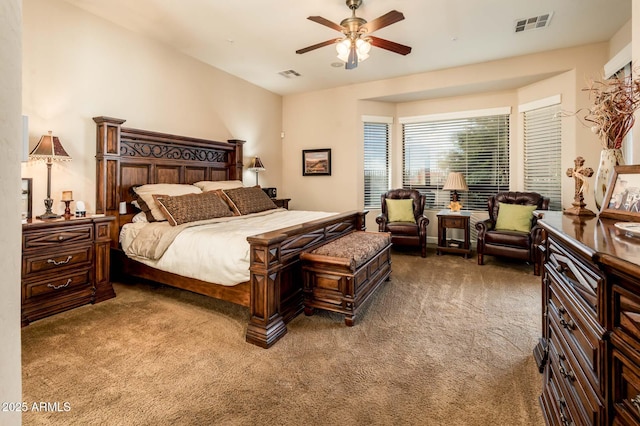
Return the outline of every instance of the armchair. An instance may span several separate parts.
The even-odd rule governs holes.
[[[380,232],[391,232],[392,244],[412,246],[420,247],[422,257],[426,257],[427,235],[427,226],[429,221],[424,214],[425,196],[416,190],[406,189],[394,189],[387,192],[381,196],[381,212],[376,219]],[[394,200],[412,200],[410,213],[405,211],[405,217],[398,211],[399,206]],[[386,202],[391,199],[390,203]]]
[[[534,264],[534,275],[540,275],[540,255],[536,249],[542,238],[541,229],[537,225],[535,215],[530,220],[530,224],[516,224],[511,221],[512,217],[505,217],[507,211],[513,212],[513,216],[524,214],[526,221],[528,214],[527,209],[510,208],[506,209],[502,217],[498,220],[500,204],[508,205],[531,206],[530,211],[537,210],[548,210],[549,199],[535,192],[501,192],[489,198],[487,203],[488,207],[489,218],[476,223],[478,264],[483,265],[485,255],[501,256],[520,259]]]

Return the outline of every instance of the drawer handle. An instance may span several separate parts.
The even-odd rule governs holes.
[[[560,398],[556,401],[558,401],[560,410],[560,419],[563,426],[573,426],[573,422],[565,415],[565,409],[567,408],[567,404],[564,398]]]
[[[563,318],[560,319],[560,324],[566,329],[570,330],[570,331],[575,329],[576,327],[576,326],[573,320],[571,320],[567,321]]]
[[[69,263],[73,257],[74,256],[69,255],[66,259],[66,260],[58,262],[56,260],[52,259],[48,259],[47,262],[48,263],[52,263],[56,266],[57,266]]]
[[[633,404],[638,411],[638,415],[640,415],[640,394],[639,394],[634,397],[634,398],[630,400],[632,404]]]
[[[72,280],[70,277],[65,284],[62,284],[58,286],[51,284],[47,284],[47,287],[52,288],[55,290],[62,288],[68,287]]]
[[[58,237],[58,241],[63,241],[65,239],[63,235],[59,235]]]
[[[566,379],[573,381],[575,380],[575,374],[571,371],[564,368],[564,366],[560,366],[559,370],[561,375]]]

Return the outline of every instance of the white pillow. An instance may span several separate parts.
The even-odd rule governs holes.
[[[200,181],[193,184],[199,188],[204,192],[216,190],[222,190],[233,189],[237,188],[244,187],[243,182],[239,180],[228,180],[224,181]]]
[[[132,218],[132,222],[135,223],[139,223],[137,222],[144,223],[148,223],[147,217],[145,212],[142,211],[138,213]]]
[[[147,218],[149,222],[160,221],[165,221],[166,219],[152,195],[163,195],[174,196],[190,194],[202,193],[201,189],[193,185],[181,184],[147,184],[133,188],[138,198],[138,203],[142,211],[146,213]]]

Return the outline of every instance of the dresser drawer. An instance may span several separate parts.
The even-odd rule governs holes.
[[[72,292],[92,287],[92,281],[91,279],[92,269],[85,269],[78,271],[74,270],[52,276],[49,279],[30,282],[27,281],[23,282],[23,302],[27,302],[31,299],[41,297],[54,297],[59,294]]]
[[[602,299],[599,296],[598,291],[603,291],[604,285],[604,278],[595,270],[585,264],[583,260],[557,244],[551,238],[549,246],[549,259],[547,265],[556,271],[558,280],[562,281],[578,303],[582,305],[596,320],[602,320],[598,301]]]
[[[612,342],[615,346],[612,351],[612,401],[614,409],[614,415],[618,424],[629,425],[636,425],[640,424],[640,355],[637,350],[630,347],[620,340],[616,334],[612,338]]]
[[[584,420],[575,424],[586,424],[599,425],[604,418],[604,405],[597,393],[593,388],[577,360],[575,355],[563,340],[561,333],[556,324],[552,321],[550,325],[549,352],[549,365],[553,368],[557,380],[574,419],[580,418]]]
[[[548,302],[548,315],[550,327],[555,329],[557,334],[556,338],[562,338],[568,348],[574,355],[578,363],[592,386],[603,393],[606,384],[600,381],[603,356],[605,352],[605,345],[602,340],[606,331],[579,305],[573,302],[575,298],[568,293],[562,282],[558,282],[557,272],[547,268],[545,274],[549,281]]]
[[[77,243],[84,243],[93,241],[93,224],[86,224],[88,225],[71,226],[28,232],[23,235],[23,251],[34,249],[45,249],[49,248],[54,249],[59,246]]]
[[[613,317],[613,322],[612,326],[616,334],[627,343],[635,347],[640,346],[640,294],[634,293],[623,287],[618,285],[612,285],[613,307],[612,313]]]
[[[59,271],[91,265],[92,261],[93,248],[92,244],[83,246],[69,248],[61,246],[59,251],[40,252],[23,256],[23,267],[22,276],[26,279],[32,278],[33,275],[41,273]]]
[[[576,412],[572,411],[566,396],[563,389],[557,380],[562,380],[562,377],[558,375],[554,365],[549,364],[545,370],[544,377],[544,383],[543,392],[540,398],[541,405],[543,409],[543,413],[547,425],[551,426],[560,425],[575,425],[579,424],[573,418]]]

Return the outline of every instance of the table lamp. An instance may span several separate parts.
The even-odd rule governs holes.
[[[459,172],[450,172],[444,184],[442,189],[445,190],[453,191],[452,200],[449,207],[452,211],[458,211],[463,207],[459,201],[459,196],[457,191],[465,191],[469,189],[467,185],[463,174]]]
[[[258,173],[266,170],[264,166],[259,157],[255,156],[251,162],[249,167],[248,170],[253,171],[256,173],[256,187],[258,184]]]
[[[59,218],[60,216],[52,212],[53,201],[51,198],[51,168],[53,161],[68,161],[72,159],[63,148],[58,137],[52,135],[50,130],[47,135],[43,135],[36,146],[29,155],[29,160],[45,160],[47,165],[47,197],[44,201],[46,210],[44,214],[36,217],[39,219],[46,219]]]

